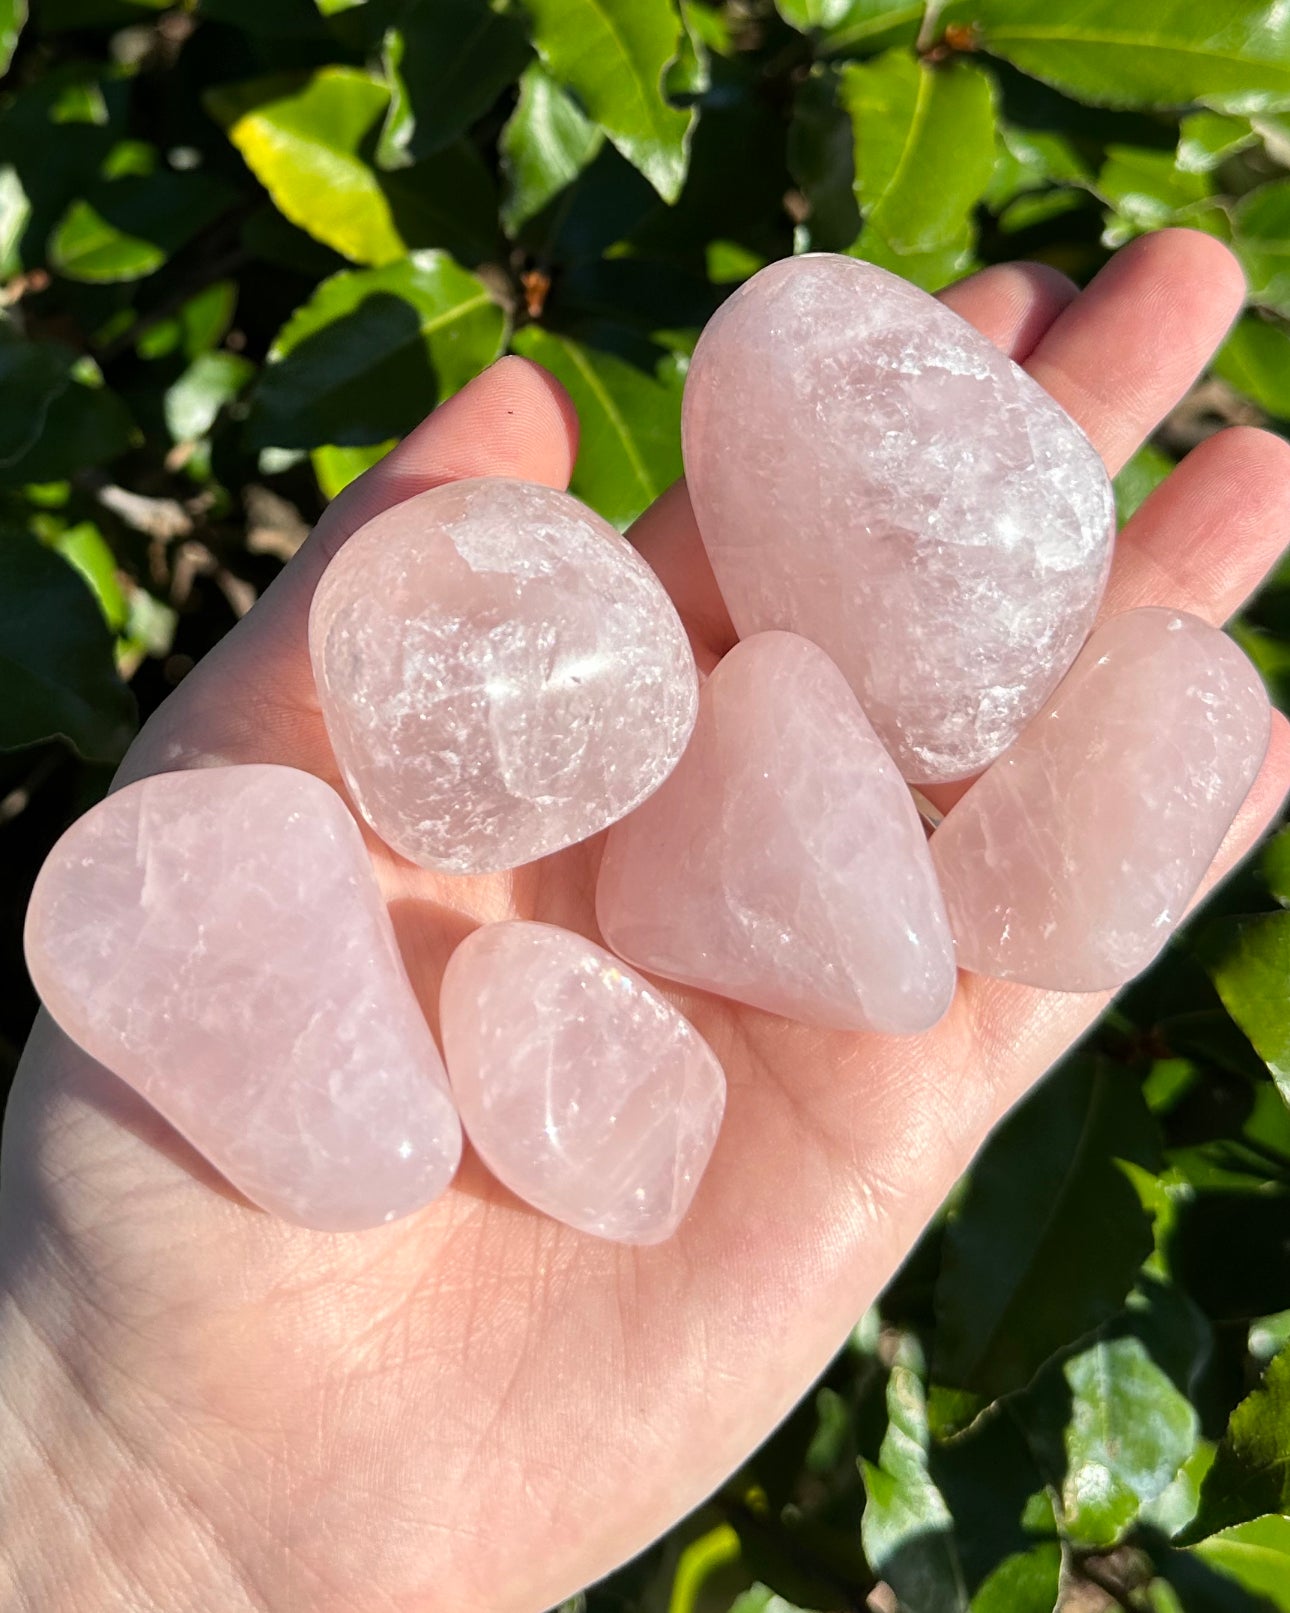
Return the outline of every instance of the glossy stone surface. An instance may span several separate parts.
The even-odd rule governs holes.
[[[518,921],[488,925],[469,936],[451,957],[441,989],[441,1029],[452,1088],[470,1141],[495,1176],[516,1195],[556,1219],[603,1238],[651,1244],[671,1236],[687,1211],[715,1143],[725,1101],[725,1078],[715,1055],[688,1022],[653,988],[606,951],[574,933],[544,924]]]
[[[335,791],[311,776],[285,767],[255,765],[158,775],[129,785],[93,808],[60,839],[38,876],[26,920],[27,965],[46,1007],[72,1040],[140,1093],[247,1198],[283,1218],[323,1230],[357,1230],[395,1219],[433,1200],[450,1182],[460,1157],[461,1135],[439,1054],[409,985],[357,824]]]
[[[500,870],[531,861],[601,831],[651,793],[670,772],[688,740],[697,707],[697,676],[689,644],[673,607],[650,569],[609,525],[568,494],[515,480],[491,478],[449,483],[396,505],[368,523],[343,546],[322,577],[311,612],[310,645],[323,715],[346,785],[364,817],[390,846],[419,865],[454,872]]]
[[[1003,751],[1056,685],[1091,627],[1108,569],[1115,513],[1110,483],[1093,447],[1056,403],[980,334],[933,297],[880,268],[844,256],[808,255],[770,264],[732,295],[706,326],[689,371],[684,401],[684,462],[698,523],[723,595],[741,637],[774,627],[799,632],[824,648],[846,675],[870,721],[908,780],[925,783],[968,777]]]
[[[844,678],[822,650],[794,634],[768,633],[744,640],[725,657],[703,688],[695,734],[679,767],[653,798],[609,832],[597,893],[597,917],[609,946],[641,968],[806,1022],[841,1029],[916,1032],[935,1024],[950,1003],[955,981],[953,946],[924,831],[908,789],[879,742]]]
[[[932,837],[933,856],[944,889],[961,966],[985,974],[1070,992],[1115,988],[1147,967],[1178,924],[1259,770],[1268,742],[1271,715],[1262,682],[1244,654],[1221,631],[1182,613],[1152,608],[1127,612],[1098,628],[1055,695],[1014,746],[972,786]]]

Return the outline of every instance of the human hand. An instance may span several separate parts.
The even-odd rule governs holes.
[[[631,1249],[586,1238],[518,1204],[470,1158],[447,1196],[406,1221],[359,1236],[320,1235],[270,1218],[239,1200],[145,1105],[41,1019],[25,1057],[6,1125],[0,1229],[0,1435],[10,1459],[0,1486],[15,1607],[173,1609],[535,1613],[630,1555],[716,1486],[797,1399],[889,1277],[994,1123],[1086,1027],[1105,1002],[964,976],[949,1015],[928,1035],[900,1039],[821,1032],[699,994],[671,993],[724,1062],[730,1090],[724,1130],[690,1216],[668,1244]],[[278,583],[148,724],[121,777],[214,763],[285,762],[339,785],[314,695],[304,636],[310,595],[329,554],[376,511],[444,479],[498,473],[562,486],[571,471],[576,430],[565,399],[540,370],[511,358],[477,378],[335,503]],[[1240,276],[1227,251],[1206,236],[1167,231],[1127,247],[1082,296],[1050,270],[999,267],[947,291],[946,300],[1021,361],[1073,413],[1115,471],[1193,380],[1240,304]],[[1122,534],[1104,613],[1157,603],[1222,621],[1257,584],[1290,534],[1290,451],[1277,437],[1235,429],[1204,443],[1148,501]],[[595,842],[504,875],[449,879],[410,866],[369,839],[411,977],[429,1014],[451,949],[478,921],[532,917],[594,935]],[[676,600],[705,671],[730,647],[732,635],[679,486],[642,517],[633,536]],[[1218,860],[1229,867],[1266,824],[1290,778],[1286,724],[1276,718],[1268,761]]]

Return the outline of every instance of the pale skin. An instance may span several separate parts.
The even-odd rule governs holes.
[[[538,1613],[633,1554],[716,1487],[798,1399],[884,1285],[992,1126],[1092,1021],[1105,1002],[964,977],[948,1017],[927,1036],[898,1039],[819,1032],[700,994],[672,994],[721,1057],[730,1080],[726,1126],[691,1215],[671,1242],[644,1250],[615,1247],[563,1229],[512,1199],[471,1157],[444,1199],[393,1227],[355,1236],[318,1235],[277,1221],[239,1199],[140,1102],[41,1019],[30,1041],[6,1120],[0,1212],[0,1599],[6,1610],[190,1613]],[[507,358],[459,393],[339,499],[263,601],[182,685],[136,740],[121,779],[179,767],[269,760],[337,780],[313,692],[304,641],[310,594],[328,555],[377,510],[447,478],[501,473],[564,486],[574,461],[576,426],[566,398],[534,365]],[[1114,472],[1186,390],[1237,313],[1243,288],[1235,261],[1208,236],[1171,230],[1128,246],[1083,294],[1048,268],[1002,266],[952,288],[944,298],[1021,362],[1080,421]],[[1243,427],[1204,442],[1147,503],[1122,534],[1105,611],[1166,604],[1222,623],[1256,587],[1290,537],[1290,446]],[[439,978],[454,943],[481,919],[536,918],[594,935],[595,842],[508,875],[449,880],[415,869],[369,840],[413,980],[431,1020]],[[732,640],[679,486],[662,496],[633,534],[679,604],[705,668]],[[1256,842],[1290,783],[1290,737],[1277,717],[1268,760],[1214,867],[1216,878]]]

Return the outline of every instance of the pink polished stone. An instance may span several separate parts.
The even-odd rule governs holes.
[[[158,775],[127,786],[85,814],[59,841],[38,876],[26,919],[26,954],[32,978],[50,1014],[76,1043],[139,1092],[250,1200],[286,1219],[331,1232],[367,1228],[414,1211],[445,1190],[459,1162],[461,1135],[441,1060],[408,982],[358,827],[335,791],[311,776],[285,767],[256,765]]]
[[[874,728],[908,780],[926,783],[968,777],[1004,750],[1057,684],[1091,627],[1107,573],[1115,517],[1111,485],[1092,446],[1056,402],[984,337],[933,297],[878,267],[847,257],[810,255],[769,265],[731,296],[708,323],[689,369],[684,405],[684,461],[699,528],[727,605],[741,637],[774,627],[802,633],[827,651],[847,677]]]
[[[441,1028],[452,1088],[470,1141],[494,1175],[516,1195],[558,1220],[600,1237],[634,1243],[654,1243],[671,1236],[686,1213],[713,1149],[724,1108],[725,1084],[722,1068],[706,1043],[660,994],[608,952],[572,932],[544,924],[518,921],[493,924],[476,931],[459,946],[448,964],[441,993]]]
[[[1057,990],[1090,991],[1117,987],[1147,967],[1177,926],[1258,772],[1268,743],[1270,720],[1267,695],[1251,663],[1225,634],[1193,617],[1152,607],[1128,612],[1105,623],[1090,640],[1054,697],[1009,752],[969,789],[932,838],[933,855],[946,897],[961,967]]]
[[[942,1016],[953,994],[956,970],[948,925],[922,826],[910,794],[841,674],[821,649],[794,634],[768,633],[743,641],[726,656],[703,688],[696,732],[679,767],[655,796],[609,832],[597,893],[597,917],[610,947],[647,970],[803,1021],[835,1028],[909,1033],[926,1029]]]
[[[344,545],[321,579],[311,611],[310,644],[323,715],[346,785],[365,818],[389,845],[417,864],[453,872],[500,870],[531,861],[599,832],[650,794],[672,770],[692,730],[697,704],[697,672],[679,617],[652,572],[618,533],[573,497],[541,486],[499,478],[454,482],[421,494],[376,516]]]

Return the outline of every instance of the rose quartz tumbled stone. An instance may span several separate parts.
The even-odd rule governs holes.
[[[949,813],[931,842],[963,968],[1057,990],[1090,991],[1117,987],[1145,968],[1163,947],[1195,894],[1260,767],[1269,740],[1270,710],[1261,680],[1243,653],[1222,632],[1191,616],[1150,607],[1114,617],[1095,632],[1058,691],[1009,752],[988,770]]]
[[[469,936],[450,958],[440,995],[442,1038],[454,1094],[470,1141],[494,1175],[516,1195],[555,1218],[596,1236],[632,1243],[654,1243],[671,1236],[687,1211],[713,1148],[724,1108],[725,1080],[716,1057],[695,1030],[658,992],[602,948],[573,933],[541,923],[515,921],[488,925]]]
[[[417,864],[453,872],[500,870],[531,861],[600,831],[651,793],[670,772],[688,740],[697,707],[697,672],[676,611],[651,571],[620,535],[572,496],[502,477],[454,482],[423,493],[381,513],[348,540],[322,576],[311,610],[310,645],[323,716],[348,789],[368,822],[390,846]]]
[[[916,1032],[935,1024],[950,1003],[956,978],[952,942],[924,831],[907,787],[879,742],[844,678],[822,650],[796,635],[769,632],[743,641],[724,658],[703,688],[695,733],[680,765],[658,793],[609,833],[597,891],[597,916],[608,945],[641,968],[806,1022],[841,1029]]]
[[[871,723],[908,780],[925,783],[968,777],[1006,749],[1075,657],[1092,624],[1108,569],[1114,519],[1111,485],[1092,445],[1057,404],[989,341],[936,299],[884,270],[850,257],[809,255],[768,265],[731,296],[712,318],[698,343],[685,389],[683,438],[687,478],[702,538],[737,631],[744,637],[773,627],[799,632],[825,649],[847,677]]]
[[[255,765],[158,775],[127,786],[92,809],[60,839],[38,876],[26,920],[26,954],[32,978],[50,1014],[77,1044],[139,1092],[247,1198],[282,1217],[321,1230],[368,1228],[414,1211],[445,1190],[458,1164],[462,1137],[437,1049],[411,990],[357,825],[336,792],[310,775],[283,767]]]

